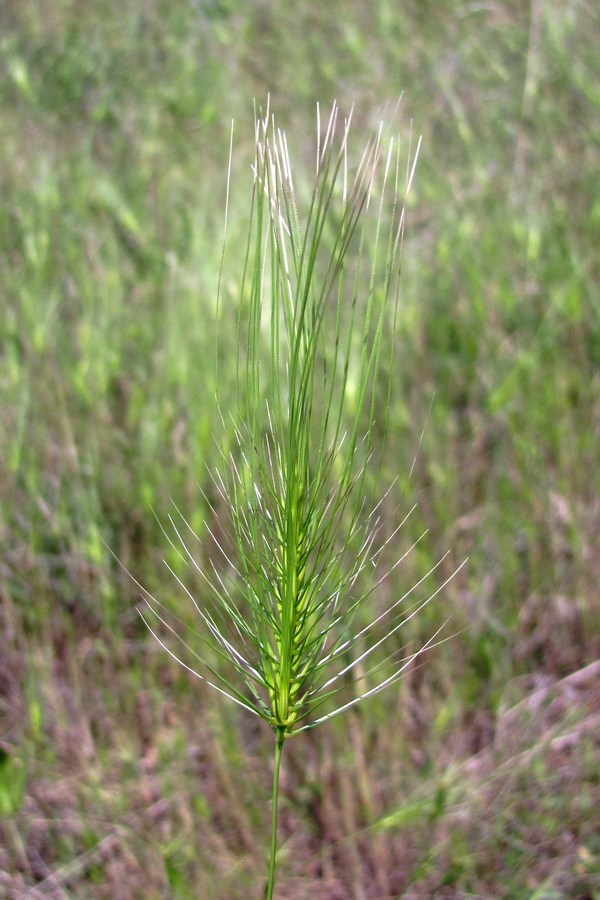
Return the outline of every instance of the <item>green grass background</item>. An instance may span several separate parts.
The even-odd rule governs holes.
[[[134,610],[138,594],[107,549],[191,624],[194,617],[161,563],[170,550],[157,522],[176,503],[199,532],[210,514],[203,497],[222,426],[214,401],[214,314],[223,227],[230,120],[235,117],[234,179],[222,300],[235,312],[249,202],[254,100],[270,99],[307,187],[314,168],[315,104],[355,107],[355,130],[371,128],[381,105],[401,94],[401,132],[424,135],[406,232],[398,361],[385,462],[386,473],[400,478],[389,511],[419,502],[399,550],[425,526],[430,532],[388,589],[400,591],[449,548],[470,563],[403,637],[425,640],[449,615],[456,635],[400,684],[362,708],[290,743],[282,772],[280,898],[463,897],[600,897],[600,596],[600,180],[600,15],[593,0],[506,2],[340,0],[279,4],[269,0],[96,0],[3,0],[0,7],[0,896],[163,898],[262,896],[267,849],[272,735],[177,668],[148,635]],[[235,336],[223,337],[234,369]]]

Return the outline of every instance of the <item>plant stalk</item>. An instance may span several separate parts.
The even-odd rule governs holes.
[[[274,759],[273,784],[272,787],[272,814],[271,833],[270,856],[268,880],[265,895],[266,900],[272,900],[275,880],[276,868],[277,832],[278,806],[279,779],[281,756],[283,745],[285,738],[285,730],[282,726],[277,729]]]

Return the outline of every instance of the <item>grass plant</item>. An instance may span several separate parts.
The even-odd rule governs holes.
[[[170,547],[196,571],[208,600],[200,599],[175,569],[170,569],[199,615],[200,629],[190,638],[161,602],[145,590],[144,619],[158,641],[190,671],[270,726],[275,734],[270,855],[266,897],[273,896],[276,867],[278,794],[281,757],[285,740],[350,708],[396,682],[421,652],[437,640],[440,629],[418,650],[404,653],[397,634],[450,581],[451,574],[432,591],[426,588],[442,561],[364,622],[366,603],[421,539],[397,553],[402,527],[412,510],[388,533],[380,507],[393,484],[377,500],[377,459],[384,443],[392,382],[406,196],[413,178],[419,149],[409,145],[405,155],[398,136],[389,136],[383,121],[367,141],[354,166],[351,125],[335,104],[326,122],[317,121],[316,173],[306,212],[296,195],[287,140],[268,110],[256,116],[251,211],[239,309],[239,351],[233,446],[222,454],[223,467],[213,477],[215,498],[228,512],[218,531],[207,525],[215,549],[207,563],[189,543],[201,540],[179,511],[170,517]],[[183,645],[183,652],[172,648],[166,637],[171,634]]]

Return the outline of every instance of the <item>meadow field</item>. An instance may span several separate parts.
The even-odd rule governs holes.
[[[318,102],[322,122],[336,100],[360,148],[400,98],[395,124],[408,156],[421,147],[407,203],[393,369],[382,365],[373,436],[384,498],[379,511],[389,534],[417,506],[385,550],[388,567],[416,545],[367,599],[367,620],[422,579],[441,558],[430,594],[469,558],[443,590],[390,638],[395,659],[440,636],[395,685],[286,744],[281,771],[277,897],[292,900],[364,898],[599,898],[600,876],[600,13],[595,0],[375,0],[281,3],[270,0],[0,0],[0,898],[235,899],[264,897],[271,818],[273,731],[177,664],[151,635],[137,611],[142,585],[174,614],[193,646],[204,626],[189,597],[211,610],[208,586],[171,544],[169,518],[177,508],[198,536],[198,566],[219,572],[218,542],[231,540],[216,479],[224,447],[235,447],[236,369],[246,350],[237,331],[247,305],[243,268],[252,204],[255,105],[269,105],[286,134],[302,217],[315,174]],[[344,685],[343,703],[370,689],[373,672],[360,666]],[[215,327],[221,361],[215,371]]]

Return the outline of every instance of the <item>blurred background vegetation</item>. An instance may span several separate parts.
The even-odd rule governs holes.
[[[314,168],[315,104],[355,107],[355,128],[371,128],[381,105],[402,95],[401,132],[424,135],[406,232],[398,362],[385,464],[399,488],[389,507],[420,504],[403,542],[426,526],[430,532],[388,590],[401,589],[449,548],[470,563],[402,638],[423,639],[449,617],[456,635],[394,689],[354,712],[291,742],[282,777],[280,898],[489,897],[600,897],[600,546],[600,190],[600,14],[594,1],[339,0],[278,4],[271,0],[3,0],[0,4],[0,599],[0,897],[231,898],[261,896],[266,856],[272,736],[177,667],[149,637],[135,611],[138,591],[117,566],[109,547],[143,584],[194,622],[161,561],[170,550],[158,524],[175,502],[200,533],[209,513],[201,492],[218,457],[213,435],[223,428],[214,403],[213,327],[223,225],[230,121],[236,119],[230,247],[241,246],[248,219],[254,100],[268,95],[308,186]],[[236,309],[239,263],[229,252],[222,298]]]

